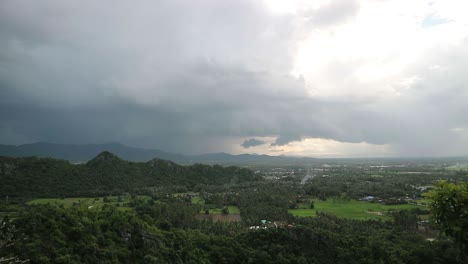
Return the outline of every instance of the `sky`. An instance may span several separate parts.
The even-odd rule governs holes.
[[[412,157],[468,155],[468,15],[468,1],[462,0],[217,0],[144,0],[140,1],[2,0],[0,4],[0,144],[18,144],[45,142],[76,144],[118,142],[129,145],[187,154],[218,152],[321,157]]]

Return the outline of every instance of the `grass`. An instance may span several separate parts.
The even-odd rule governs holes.
[[[205,205],[205,203],[204,199],[198,196],[194,196],[196,197],[192,197],[191,201],[193,205],[194,204]],[[240,209],[236,206],[227,206],[229,211],[229,214],[240,214]],[[222,214],[222,208],[215,208],[213,209],[209,209],[209,214]],[[200,213],[204,213],[203,209]]]
[[[202,197],[196,196],[194,197],[192,197],[191,200],[192,204],[197,204],[204,205],[205,203],[204,199],[200,198]]]
[[[386,213],[390,210],[397,210],[419,208],[426,208],[419,205],[410,204],[396,205],[385,205],[377,203],[372,203],[363,201],[351,200],[329,199],[325,201],[314,201],[315,208],[311,209],[307,208],[307,204],[301,205],[299,209],[290,209],[289,212],[296,216],[302,217],[315,216],[317,212],[323,212],[335,215],[338,217],[363,220],[374,219],[389,220],[392,218]],[[69,207],[80,204],[89,208],[100,208],[106,204],[116,206],[121,210],[131,210],[132,208],[125,205],[131,200],[131,196],[121,196],[120,203],[117,196],[110,196],[110,203],[105,203],[102,197],[96,198],[83,197],[73,198],[44,198],[31,200],[26,204],[41,204],[62,205],[65,207]],[[192,204],[197,204],[204,205],[205,201],[199,196],[192,197]],[[228,206],[229,214],[240,214],[240,209],[236,206]],[[209,209],[209,214],[222,214],[222,208]],[[143,196],[139,196],[140,199],[146,199],[149,197]]]
[[[31,205],[48,204],[57,206],[62,205],[65,207],[71,207],[79,204],[86,207],[90,208],[100,208],[106,204],[111,205],[117,206],[121,210],[131,210],[132,208],[125,205],[130,202],[131,198],[130,196],[121,196],[121,201],[119,202],[117,196],[108,196],[110,202],[106,203],[104,202],[104,198],[100,197],[96,198],[85,197],[71,198],[45,198],[35,199],[27,202],[27,204]],[[205,201],[199,196],[192,197],[192,204],[197,204],[204,205]],[[240,214],[240,209],[236,206],[228,206],[229,214]],[[210,214],[222,214],[222,208],[216,208],[208,210]],[[138,198],[143,199],[149,199],[149,196],[138,196]]]
[[[386,214],[388,210],[401,210],[406,209],[421,208],[421,206],[411,204],[395,205],[385,205],[377,203],[372,203],[363,201],[351,200],[328,199],[327,201],[314,201],[315,208],[313,209],[304,208],[294,209],[290,209],[289,212],[296,216],[303,217],[312,216],[312,217],[316,216],[316,212],[323,212],[335,215],[338,217],[362,220],[374,219],[391,220],[390,216]]]
[[[131,210],[132,208],[125,205],[130,202],[131,198],[130,196],[121,196],[121,201],[118,201],[118,196],[109,196],[109,202],[107,203],[104,202],[104,198],[100,197],[94,198],[85,197],[69,198],[63,198],[65,199],[57,198],[45,198],[35,199],[27,202],[27,204],[32,205],[47,204],[54,205],[58,205],[56,206],[62,205],[65,207],[70,207],[78,204],[90,208],[102,208],[105,204],[117,206],[121,210]],[[145,196],[138,197],[142,199],[148,198]]]

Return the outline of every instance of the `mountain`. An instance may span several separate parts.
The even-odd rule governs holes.
[[[167,186],[183,186],[192,188],[199,184],[213,185],[232,184],[262,180],[261,176],[248,169],[231,166],[227,167],[198,164],[187,166],[182,166],[168,160],[155,159],[145,162],[133,162],[124,160],[110,152],[106,151],[101,153],[86,163],[82,164],[72,164],[68,161],[49,158],[27,157],[16,158],[6,157],[0,157],[0,197],[63,197],[105,195],[111,193],[121,193],[144,188]]]
[[[314,162],[318,159],[313,158],[303,157],[277,156],[262,155],[254,154],[245,154],[233,155],[225,153],[209,153],[195,156],[191,156],[193,162],[200,162],[210,164],[217,164],[215,163],[224,164],[246,165],[261,164],[266,164],[289,165],[305,164],[309,163]]]
[[[157,158],[169,160],[181,161],[186,158],[182,155],[174,154],[155,149],[148,149],[131,147],[118,143],[92,144],[85,144],[81,145],[73,144],[59,144],[40,142],[39,143],[27,144],[17,146],[7,145],[0,145],[0,156],[17,157],[27,157],[31,156],[57,158],[77,162],[84,162],[90,160],[103,151],[109,151],[126,160],[135,161],[147,161],[154,158]]]
[[[17,157],[28,157],[33,156],[63,159],[75,162],[85,162],[91,159],[103,151],[108,151],[126,160],[133,161],[147,161],[155,158],[174,161],[179,163],[186,164],[202,163],[211,164],[231,164],[240,165],[263,164],[275,163],[292,164],[302,164],[315,161],[315,158],[303,158],[283,156],[276,156],[249,154],[232,155],[224,152],[198,155],[184,155],[171,153],[156,149],[137,148],[128,146],[118,143],[94,144],[86,144],[82,145],[72,144],[59,144],[40,142],[39,143],[27,144],[17,146],[9,145],[0,145],[0,156]]]

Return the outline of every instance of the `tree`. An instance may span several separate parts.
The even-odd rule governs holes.
[[[443,232],[454,239],[458,243],[465,247],[468,246],[468,182],[459,182],[458,184],[450,183],[446,181],[440,181],[435,184],[435,189],[428,192],[427,196],[430,201],[430,208],[433,222],[440,227]]]
[[[411,230],[417,230],[418,228],[418,215],[414,212],[409,211],[411,210],[398,210],[400,211],[395,211],[392,213],[394,221],[395,226],[402,229]]]
[[[314,201],[310,201],[309,209],[310,207],[310,209],[314,209],[315,207]]]

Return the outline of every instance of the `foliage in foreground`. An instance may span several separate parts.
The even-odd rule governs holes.
[[[459,182],[458,184],[450,183],[446,181],[439,181],[435,186],[436,188],[428,193],[427,196],[430,201],[430,207],[433,221],[440,227],[443,232],[452,238],[464,248],[468,248],[468,182]]]
[[[37,263],[426,263],[464,263],[455,257],[461,252],[451,241],[439,241],[429,242],[416,233],[397,229],[387,223],[376,221],[361,221],[341,219],[324,214],[317,217],[296,219],[293,227],[261,229],[252,231],[240,223],[222,223],[196,220],[193,215],[196,211],[188,205],[178,204],[142,203],[137,206],[136,211],[120,211],[110,205],[92,211],[84,207],[63,208],[48,206],[29,206],[14,220],[3,219],[1,233],[0,256],[12,257]]]

